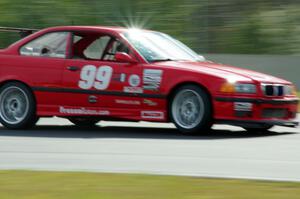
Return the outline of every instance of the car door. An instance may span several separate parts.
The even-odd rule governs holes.
[[[142,102],[141,95],[143,94],[142,79],[142,68],[140,64],[136,63],[124,63],[116,61],[114,55],[117,53],[125,53],[133,57],[135,56],[124,43],[117,39],[115,39],[109,43],[101,61],[101,65],[108,65],[112,66],[113,72],[111,80],[111,85],[108,89],[110,95],[105,96],[106,104],[104,105],[112,111],[114,111],[114,115],[122,116],[126,117],[130,117],[139,115],[138,110],[139,112],[142,106]]]
[[[115,61],[114,54],[119,50],[127,50],[118,39],[109,35],[101,34],[95,35],[87,32],[85,33],[74,33],[74,40],[72,48],[72,57],[66,60],[63,77],[63,82],[64,86],[69,92],[72,100],[68,102],[67,106],[75,107],[85,111],[87,115],[91,115],[98,114],[98,115],[125,116],[129,114],[134,114],[129,109],[137,109],[141,106],[141,102],[137,99],[136,95],[142,92],[141,79],[142,71],[138,64],[123,63]]]
[[[65,93],[57,92],[62,86],[62,77],[63,69],[67,55],[67,47],[70,36],[69,32],[61,32],[51,32],[40,36],[29,42],[20,48],[20,56],[15,58],[15,63],[14,67],[8,67],[9,70],[12,70],[12,74],[18,71],[20,77],[29,77],[31,78],[27,81],[31,83],[32,88],[35,92],[35,97],[36,95],[38,113],[44,115],[51,115],[57,112],[57,106],[63,103],[65,99]]]

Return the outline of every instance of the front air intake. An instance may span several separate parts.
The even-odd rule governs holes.
[[[285,85],[271,84],[263,84],[262,86],[262,90],[264,95],[269,97],[274,96],[282,96],[286,95],[286,92]]]

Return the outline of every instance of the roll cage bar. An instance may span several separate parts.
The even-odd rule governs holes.
[[[19,33],[20,37],[23,38],[34,33],[35,32],[39,30],[40,29],[36,29],[22,28],[6,27],[0,27],[0,32],[14,32]]]

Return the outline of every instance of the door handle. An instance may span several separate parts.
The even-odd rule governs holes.
[[[78,71],[79,69],[79,67],[75,66],[68,66],[67,69],[71,71]]]

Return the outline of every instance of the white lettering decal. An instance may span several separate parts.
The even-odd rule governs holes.
[[[143,89],[140,87],[124,87],[123,91],[129,93],[143,93]]]
[[[59,112],[64,114],[68,114],[83,115],[110,115],[110,112],[109,111],[101,110],[95,110],[83,108],[84,107],[78,108],[66,108],[62,106],[59,107]]]
[[[141,105],[141,102],[140,101],[132,100],[125,100],[117,99],[114,101],[118,104],[133,105]]]
[[[164,114],[163,112],[155,111],[142,111],[141,113],[141,117],[145,119],[164,119]]]

